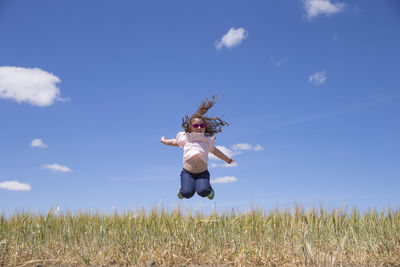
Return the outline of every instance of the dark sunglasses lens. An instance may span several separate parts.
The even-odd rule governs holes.
[[[192,127],[196,128],[200,128],[198,127],[203,128],[204,128],[207,126],[204,124],[192,124]]]

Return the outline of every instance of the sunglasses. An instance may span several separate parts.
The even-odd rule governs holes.
[[[198,127],[202,128],[205,128],[206,126],[206,124],[192,124],[192,127],[195,128],[200,128]]]

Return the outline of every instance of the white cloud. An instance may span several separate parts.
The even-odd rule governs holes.
[[[48,146],[46,143],[45,145],[41,139],[35,139],[31,141],[31,147],[43,148],[47,148]]]
[[[288,59],[286,57],[282,59],[276,62],[275,61],[275,66],[278,67],[280,67],[287,63]]]
[[[236,29],[233,27],[224,35],[223,35],[221,39],[216,41],[215,44],[216,47],[219,51],[224,45],[226,48],[230,48],[239,44],[245,39],[246,39],[248,34],[246,30],[244,28],[240,28]]]
[[[17,181],[13,180],[15,181],[10,181],[0,182],[0,189],[3,189],[13,191],[29,191],[31,190],[31,186],[30,185],[25,183],[21,183]]]
[[[264,149],[260,144],[256,144],[258,145],[254,147],[254,151],[264,151]]]
[[[288,62],[288,58],[286,57],[279,59],[275,58],[274,56],[270,56],[269,59],[270,63],[274,64],[278,68],[283,66],[284,65]]]
[[[236,144],[231,146],[233,150],[252,150],[252,145],[251,145],[247,143],[238,143]]]
[[[339,36],[337,35],[339,34],[335,34],[333,38],[334,41],[337,41]]]
[[[240,150],[244,151],[248,151],[252,150],[257,151],[262,151],[265,149],[259,144],[256,145],[258,146],[254,146],[250,144],[246,143],[238,143],[231,146],[232,150],[236,151],[240,151]]]
[[[327,78],[325,72],[326,71],[320,71],[322,72],[317,72],[312,75],[309,78],[309,82],[311,83],[315,83],[313,84],[319,85],[323,83],[324,83]]]
[[[59,97],[60,91],[56,84],[61,82],[58,77],[39,68],[27,68],[8,66],[0,66],[0,98],[9,99],[13,99],[19,103],[24,102],[37,106],[43,107],[52,105],[54,101],[67,101],[70,99],[61,98]]]
[[[310,20],[315,17],[322,14],[327,15],[331,15],[339,12],[343,10],[346,4],[338,2],[336,3],[332,3],[331,0],[303,0],[304,7],[307,14],[308,19]]]
[[[71,171],[68,167],[60,165],[56,163],[52,164],[46,164],[42,165],[42,168],[45,169],[49,169],[53,171],[62,172],[69,172]]]
[[[219,183],[232,183],[237,181],[238,179],[236,177],[230,176],[223,176],[225,177],[221,177],[214,179],[213,178],[210,182],[214,184]]]

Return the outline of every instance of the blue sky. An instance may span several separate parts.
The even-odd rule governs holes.
[[[285,1],[25,1],[1,1],[0,13],[0,208],[5,211],[24,210],[45,211],[52,207],[62,210],[95,210],[106,211],[154,207],[160,204],[168,208],[179,206],[205,210],[246,209],[254,205],[265,209],[292,207],[297,203],[307,208],[311,206],[373,208],[399,207],[400,145],[399,139],[400,95],[400,5],[395,1],[335,1],[321,0]],[[203,98],[218,94],[220,98],[209,114],[219,116],[231,123],[217,135],[217,145],[236,160],[237,166],[226,167],[221,160],[209,159],[209,168],[216,195],[213,201],[195,195],[191,200],[179,200],[176,195],[180,182],[179,174],[182,168],[182,148],[161,145],[159,137],[174,138],[180,127],[182,117],[195,111]]]

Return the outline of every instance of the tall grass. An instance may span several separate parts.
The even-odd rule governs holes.
[[[234,266],[275,265],[293,266],[298,265],[400,265],[400,210],[371,211],[361,214],[356,208],[350,211],[339,209],[328,210],[323,208],[306,210],[297,206],[292,211],[276,209],[267,213],[259,209],[254,209],[244,212],[234,211],[207,215],[189,210],[174,209],[169,211],[161,208],[146,211],[145,209],[110,215],[90,212],[56,214],[52,209],[46,214],[36,214],[25,212],[17,212],[8,216],[3,214],[0,218],[0,265],[7,265],[69,265],[73,264],[94,265],[145,265],[151,263],[155,265],[230,265]]]

